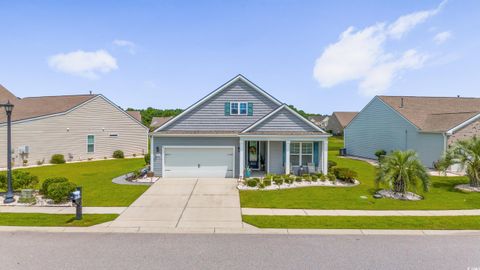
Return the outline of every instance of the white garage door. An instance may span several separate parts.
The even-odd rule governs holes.
[[[167,145],[164,149],[164,177],[175,178],[186,177],[184,178],[194,177],[203,178],[207,177],[224,178],[232,178],[234,169],[234,158],[233,154],[235,147],[168,147]]]

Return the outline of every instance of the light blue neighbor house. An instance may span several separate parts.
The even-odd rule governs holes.
[[[311,122],[257,86],[242,75],[238,75],[191,106],[180,114],[159,127],[151,133],[151,170],[158,176],[173,178],[192,177],[243,178],[249,174],[258,175],[267,173],[282,174],[310,172],[327,172],[328,134]]]
[[[345,146],[347,155],[369,158],[376,158],[374,154],[377,150],[383,149],[389,152],[393,150],[415,150],[425,166],[432,168],[434,163],[439,160],[451,144],[458,140],[469,138],[475,135],[480,135],[480,98],[444,97],[387,96],[375,96],[348,125],[344,132]]]

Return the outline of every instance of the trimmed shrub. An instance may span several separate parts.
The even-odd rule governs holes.
[[[49,178],[45,179],[41,186],[40,193],[46,196],[47,196],[48,192],[48,188],[51,184],[55,183],[68,182],[68,179],[64,177],[52,177],[54,178]]]
[[[57,204],[58,203],[64,202],[68,200],[71,192],[72,192],[76,189],[76,185],[74,183],[68,182],[59,182],[55,183],[51,183],[48,187],[47,194],[48,194],[48,198],[53,200],[53,202]]]
[[[37,185],[39,181],[37,176],[32,175],[28,172],[24,171],[13,170],[15,171],[12,171],[12,186],[13,190],[25,189],[29,189],[33,188]],[[2,174],[1,176],[0,174],[0,189],[6,190],[7,188],[7,178],[6,174]]]
[[[353,183],[355,179],[358,175],[357,172],[352,170],[348,168],[335,168],[334,171],[336,178],[347,182]]]
[[[329,160],[328,161],[328,170],[332,169],[333,167],[337,166],[337,163],[335,161]]]
[[[264,180],[265,179],[273,180],[275,178],[280,177],[280,176],[272,174],[267,174],[264,176]]]
[[[260,189],[266,188],[265,187],[264,183],[259,183],[258,186]]]
[[[247,179],[246,182],[247,186],[250,187],[256,187],[258,183],[255,179]]]
[[[115,150],[113,153],[112,157],[115,158],[119,159],[124,158],[124,154],[122,150]]]
[[[317,182],[319,177],[316,175],[311,175],[311,179],[313,182]]]
[[[297,182],[302,182],[303,178],[302,180],[302,177],[299,176],[295,177],[294,181],[295,180]]]
[[[262,182],[262,184],[266,187],[267,186],[271,186],[272,180],[264,179]]]
[[[381,149],[379,150],[378,150],[374,153],[378,160],[380,161],[387,153],[385,150]]]
[[[322,181],[326,181],[327,180],[327,176],[323,174],[322,173],[319,177],[319,180]]]
[[[276,183],[274,184],[279,186],[283,184],[284,180],[285,179],[279,178],[275,178],[274,180],[273,178],[273,182]]]
[[[336,181],[336,177],[335,174],[331,173],[328,173],[327,175],[327,179],[330,181]]]
[[[52,164],[62,164],[66,163],[65,159],[63,154],[56,154],[52,155],[50,162]]]
[[[144,157],[145,162],[148,166],[150,163],[150,155],[149,154],[145,154]]]

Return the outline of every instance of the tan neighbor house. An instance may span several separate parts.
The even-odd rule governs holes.
[[[328,122],[325,129],[335,135],[342,135],[344,131],[344,129],[350,122],[358,113],[359,112],[333,112],[331,117],[328,120]]]
[[[77,161],[81,160],[111,158],[114,150],[122,150],[126,156],[147,154],[147,144],[148,129],[139,121],[102,95],[98,94],[78,95],[50,96],[19,98],[0,85],[0,104],[9,101],[15,105],[12,115],[12,158],[15,166],[21,166],[24,160],[28,160],[28,165],[33,165],[42,162],[48,163],[53,154],[64,154],[66,161]],[[6,149],[6,114],[0,107],[0,150]],[[6,153],[0,153],[0,167],[6,167]]]

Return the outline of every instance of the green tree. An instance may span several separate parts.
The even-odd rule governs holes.
[[[288,105],[291,109],[295,111],[299,114],[308,119],[310,115],[311,116],[320,115],[320,114],[307,113],[304,111],[300,109],[299,109],[292,105]]]
[[[460,140],[453,144],[451,148],[447,152],[443,158],[438,162],[440,164],[439,169],[445,172],[451,165],[458,164],[464,169],[469,179],[470,186],[475,187],[480,187],[480,139],[475,136],[471,138],[464,140]]]
[[[426,169],[418,158],[417,153],[411,150],[405,151],[395,151],[386,156],[380,161],[380,165],[377,172],[376,179],[377,186],[380,184],[386,184],[395,192],[405,194],[410,189],[416,190],[417,184],[421,181],[424,191],[428,191],[430,182],[429,181],[429,176]]]
[[[127,108],[127,111],[140,111],[140,113],[142,117],[142,123],[148,127],[151,123],[153,117],[166,117],[175,116],[179,114],[184,111],[181,109],[157,109],[155,108],[149,107],[146,109],[137,110],[132,108]]]

